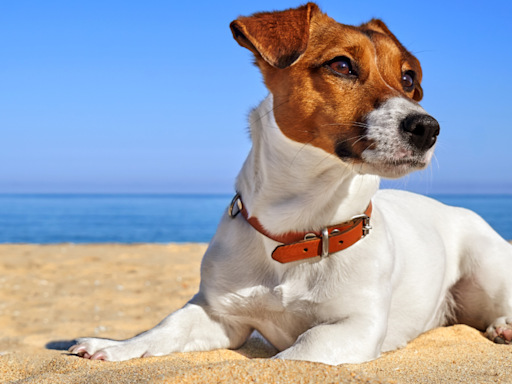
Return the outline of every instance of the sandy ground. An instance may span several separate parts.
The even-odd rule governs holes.
[[[200,260],[207,246],[200,244],[172,245],[81,245],[63,244],[46,246],[34,245],[0,245],[0,383],[7,383],[206,383],[226,382],[305,383],[330,382],[357,383],[479,383],[512,382],[512,346],[493,344],[474,329],[461,325],[433,330],[422,335],[402,350],[389,353],[371,363],[333,367],[315,363],[269,360],[273,350],[252,339],[239,351],[220,350],[211,352],[175,354],[167,357],[153,357],[117,363],[85,360],[65,352],[75,337],[94,336],[113,338],[126,338],[152,327],[170,313],[183,305],[198,289]]]

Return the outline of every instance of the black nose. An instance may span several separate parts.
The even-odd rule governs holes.
[[[432,147],[436,141],[440,131],[439,123],[432,117],[428,115],[421,115],[417,114],[408,116],[401,122],[401,128],[410,143],[420,150],[426,150]]]

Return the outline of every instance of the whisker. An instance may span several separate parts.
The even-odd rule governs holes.
[[[434,152],[433,156],[436,161],[438,168],[439,171],[440,169],[440,164],[438,160],[436,155],[435,154]]]
[[[365,148],[362,152],[366,151],[368,149],[373,145],[378,144],[375,142],[373,143],[372,143]]]
[[[320,125],[320,127],[325,126],[354,126],[352,125],[363,127],[369,127],[369,125],[365,123],[357,122],[353,121],[355,122],[336,123],[329,123]]]
[[[432,190],[433,184],[433,168],[432,163],[429,164],[430,174],[430,190]]]
[[[279,129],[279,127],[267,125],[262,124],[262,126],[269,128]],[[296,130],[296,132],[314,133],[315,132],[304,130]]]
[[[356,141],[352,144],[352,147],[358,142],[368,136],[364,135],[362,136]]]
[[[258,119],[251,124],[251,125],[256,123],[260,121],[263,117],[267,116],[267,115],[288,102],[290,101],[288,100],[276,106],[263,115]]]
[[[348,121],[350,122],[334,123],[329,123],[320,125],[320,127],[325,126],[355,126],[359,127],[368,128],[372,127],[375,128],[386,129],[386,128],[381,126],[375,125],[370,125],[366,123],[359,122],[353,121]]]
[[[359,138],[359,139],[365,136],[366,135],[358,135],[344,140],[342,141],[336,142],[336,145],[338,145],[342,143],[347,142],[347,141]]]
[[[314,140],[314,138],[312,138],[312,139],[303,145],[296,154],[292,160],[292,162],[291,162],[289,167],[290,169],[293,164],[298,155],[302,150],[304,148]]]
[[[415,55],[420,53],[429,52],[435,52],[435,50],[423,50],[419,51],[417,51],[411,52]]]
[[[315,168],[317,167],[324,161],[330,157],[334,155],[331,153],[329,154],[316,165]]]

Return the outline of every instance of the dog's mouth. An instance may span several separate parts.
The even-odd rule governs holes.
[[[429,164],[425,160],[418,158],[409,158],[405,159],[401,159],[392,161],[385,161],[380,164],[380,168],[389,170],[390,171],[395,170],[399,171],[406,170],[416,170],[425,168]]]
[[[393,137],[390,135],[378,141],[362,138],[356,141],[352,140],[340,140],[335,149],[336,155],[342,160],[347,163],[356,165],[354,169],[360,173],[365,174],[376,174],[380,176],[395,178],[403,176],[414,171],[425,169],[429,164],[433,154],[433,147],[426,150],[421,150],[412,146],[400,136]]]
[[[392,167],[393,166],[400,166],[404,165],[412,167],[423,167],[427,164],[425,162],[415,158],[412,158],[408,159],[403,159],[392,161],[385,162],[384,165]]]
[[[392,178],[398,178],[414,171],[425,169],[430,163],[433,152],[434,151],[430,150],[422,154],[414,153],[408,154],[405,156],[396,155],[394,156],[389,156],[389,154],[380,153],[380,155],[375,156],[364,156],[363,165],[361,168],[361,173],[370,174],[376,174],[383,177]]]

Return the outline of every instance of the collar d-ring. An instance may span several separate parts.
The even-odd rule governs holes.
[[[240,213],[243,208],[243,205],[241,200],[241,196],[239,192],[237,192],[230,204],[228,210],[228,216],[233,219]],[[238,209],[235,213],[234,211],[235,203]]]

